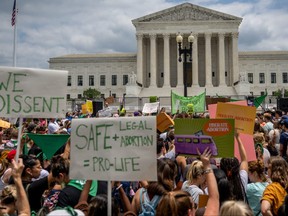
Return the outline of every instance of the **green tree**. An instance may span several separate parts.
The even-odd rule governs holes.
[[[273,92],[273,96],[276,96],[277,98],[288,97],[288,91],[286,88],[284,91],[284,95],[282,95],[282,90],[280,89],[276,90],[278,91]]]
[[[99,92],[99,91],[95,89],[90,88],[83,91],[83,97],[86,99],[93,99],[100,98],[101,94],[101,92]]]

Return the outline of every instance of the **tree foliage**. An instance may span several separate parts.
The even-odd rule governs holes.
[[[100,98],[101,94],[101,92],[99,92],[99,91],[95,89],[90,88],[83,91],[83,97],[86,99],[93,99]]]
[[[276,90],[278,91],[273,92],[273,96],[276,96],[277,98],[288,97],[288,91],[286,88],[284,91],[284,95],[282,95],[282,90],[280,89]]]

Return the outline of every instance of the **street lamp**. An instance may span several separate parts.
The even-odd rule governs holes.
[[[181,55],[184,54],[184,72],[183,70],[184,76],[184,97],[187,97],[187,62],[187,58],[189,55],[189,61],[192,61],[192,46],[194,39],[194,35],[193,37],[192,33],[191,33],[188,38],[189,48],[186,48],[186,45],[182,50],[182,46],[183,38],[179,32],[176,38],[176,40],[178,44],[179,57],[178,60],[180,62],[182,62],[182,58]]]

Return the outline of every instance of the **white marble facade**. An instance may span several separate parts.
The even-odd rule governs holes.
[[[188,3],[184,3],[131,21],[136,28],[137,54],[118,54],[70,55],[52,58],[49,61],[51,69],[67,69],[73,80],[76,80],[77,74],[82,74],[86,76],[90,74],[95,74],[95,88],[97,88],[107,96],[113,92],[118,97],[124,94],[128,96],[147,97],[152,95],[163,96],[170,96],[170,91],[172,90],[182,95],[184,87],[183,72],[184,67],[183,62],[178,62],[178,49],[176,41],[176,36],[179,31],[183,37],[183,47],[188,47],[187,39],[191,32],[194,36],[192,56],[192,62],[188,61],[186,68],[187,72],[188,96],[196,95],[206,90],[207,95],[213,96],[218,95],[238,96],[248,95],[251,91],[256,95],[270,88],[270,93],[288,84],[283,81],[284,74],[288,72],[287,62],[288,58],[288,52],[238,52],[238,44],[239,26],[243,19]],[[88,87],[84,81],[84,86],[79,87],[75,82],[70,87],[70,93],[75,95]],[[100,74],[106,74],[107,78],[106,86],[99,86]],[[119,80],[116,86],[111,86],[110,77],[117,73]],[[127,85],[121,85],[121,76],[127,74],[131,79]],[[274,71],[277,75],[276,83],[269,85],[270,73]],[[258,84],[259,73],[265,73],[266,78],[265,83]],[[253,76],[253,82],[251,85],[251,72]],[[246,77],[249,73],[250,80]]]

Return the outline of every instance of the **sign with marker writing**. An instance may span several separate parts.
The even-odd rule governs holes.
[[[157,171],[156,146],[157,142],[156,131],[156,116],[144,116],[137,118],[132,117],[110,118],[95,118],[73,119],[72,123],[71,146],[70,178],[75,179],[86,179],[109,180],[121,181],[125,180],[130,181],[146,180],[153,181],[157,181]]]
[[[68,71],[56,70],[50,70],[26,68],[8,67],[0,67],[0,116],[9,117],[32,117],[34,118],[39,117],[43,118],[58,117],[65,117],[67,86],[67,81]]]
[[[161,103],[157,102],[153,102],[155,103],[146,103],[144,104],[142,112],[145,113],[156,113],[158,111],[159,105]]]

